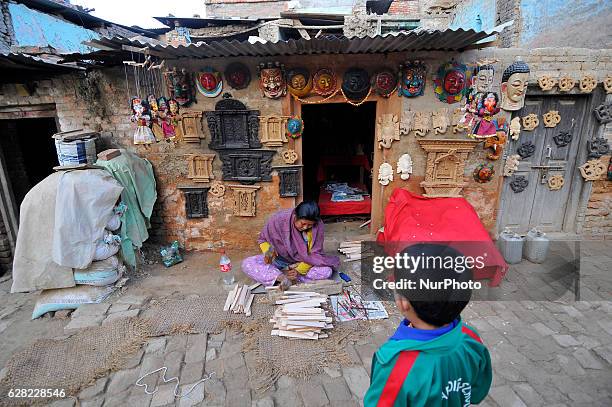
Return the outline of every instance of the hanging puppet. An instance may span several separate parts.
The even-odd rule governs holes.
[[[229,86],[233,88],[238,90],[246,88],[250,84],[251,78],[250,72],[247,66],[239,62],[235,62],[228,65],[224,73],[225,79]]]
[[[453,61],[440,66],[434,78],[434,90],[440,100],[450,104],[458,102],[469,93],[469,83],[471,75],[466,66],[457,62]]]
[[[156,141],[160,142],[164,138],[163,134],[163,130],[161,125],[161,121],[159,117],[159,110],[157,100],[153,94],[150,94],[147,98],[150,110],[151,120],[151,129],[155,137]]]
[[[178,102],[180,106],[188,106],[195,101],[195,93],[192,84],[192,75],[184,69],[178,70],[175,66],[172,70],[165,73],[166,83],[169,95]]]
[[[398,91],[398,96],[410,97],[423,96],[426,82],[426,65],[419,61],[413,61],[400,66],[400,77]]]
[[[501,109],[508,111],[516,111],[521,109],[524,105],[525,96],[527,91],[530,70],[528,65],[524,61],[517,60],[503,71],[501,85]]]
[[[223,88],[223,82],[220,73],[211,67],[205,67],[202,71],[197,74],[197,79],[196,83],[199,92],[203,95],[210,98],[214,98],[220,94]]]
[[[375,74],[372,78],[371,85],[375,93],[385,98],[391,97],[397,86],[397,76],[391,70],[387,69],[383,69]]]
[[[309,95],[312,89],[312,79],[308,70],[304,68],[295,68],[290,70],[287,74],[287,83],[290,94],[296,97],[301,98],[305,97]]]
[[[463,117],[460,119],[459,124],[467,128],[471,129],[475,126],[478,119],[478,102],[484,94],[491,91],[494,74],[494,67],[489,64],[485,64],[475,67],[474,72],[471,91],[466,97],[466,103],[462,109],[464,113]]]
[[[168,116],[171,124],[175,132],[175,137],[172,141],[176,142],[181,141],[183,137],[182,124],[182,117],[180,113],[180,108],[178,102],[171,98],[168,102]]]
[[[284,66],[278,62],[274,63],[270,62],[268,63],[263,63],[259,64],[259,84],[263,96],[273,99],[277,99],[287,94],[287,85],[285,77]]]
[[[498,106],[499,100],[497,93],[493,92],[489,92],[480,96],[477,102],[476,113],[479,119],[472,130],[472,135],[478,138],[486,138],[495,135],[498,130],[497,123],[492,117],[501,111]]]
[[[133,97],[131,100],[131,107],[133,115],[130,119],[138,125],[133,137],[133,143],[136,145],[143,145],[146,147],[155,142],[155,137],[151,129],[150,130],[151,118],[147,102],[137,97]]]
[[[176,136],[176,132],[170,116],[169,108],[167,99],[162,96],[157,99],[158,111],[157,115],[160,122],[162,128],[163,138],[165,141],[170,142],[174,140]]]

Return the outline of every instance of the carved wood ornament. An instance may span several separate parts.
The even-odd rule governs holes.
[[[604,155],[610,154],[610,146],[606,138],[600,137],[596,137],[592,139],[587,141],[588,158],[592,159],[593,158],[597,159]]]
[[[202,120],[203,113],[198,111],[185,111],[181,113],[182,117],[183,135],[183,140],[188,143],[199,143],[200,139],[204,138],[201,119]]]
[[[415,114],[413,128],[416,136],[423,137],[430,131],[430,122],[431,112],[416,112]]]
[[[561,175],[553,175],[548,178],[548,186],[550,190],[560,190],[564,185],[564,177]]]
[[[293,164],[297,161],[299,157],[297,152],[296,151],[291,149],[287,149],[282,152],[281,156],[285,164]]]
[[[575,85],[575,80],[567,75],[563,75],[559,80],[559,84],[558,84],[560,91],[565,92],[569,92]]]
[[[589,93],[593,91],[596,87],[597,85],[597,81],[595,77],[593,75],[587,74],[582,77],[579,83],[579,88],[582,93]]]
[[[510,155],[506,160],[503,171],[503,176],[505,177],[512,176],[517,169],[518,171],[519,162],[521,157],[517,154],[513,154],[515,155]]]
[[[566,131],[563,131],[553,137],[553,140],[558,147],[564,147],[571,143],[573,136],[570,132]]]
[[[432,112],[432,118],[434,133],[435,135],[447,133],[446,132],[449,124],[448,119],[448,109],[444,108],[437,111]]]
[[[400,135],[406,135],[411,131],[413,130],[414,120],[415,116],[415,112],[409,110],[402,112],[402,116],[400,122]]]
[[[208,202],[207,201],[207,196],[209,189],[208,187],[204,188],[196,187],[179,187],[179,189],[183,191],[185,200],[185,206],[186,216],[188,219],[197,218],[207,218],[209,214]]]
[[[595,108],[593,112],[596,118],[600,124],[606,124],[612,121],[612,102],[605,102]]]
[[[225,193],[226,188],[224,184],[223,184],[219,181],[214,181],[211,185],[210,190],[210,194],[216,197],[223,197]]]
[[[300,189],[300,173],[301,165],[289,165],[285,166],[272,167],[277,170],[279,175],[279,193],[280,197],[295,197],[299,195]]]
[[[389,149],[394,141],[400,141],[400,128],[399,121],[397,116],[392,114],[384,114],[377,119],[376,129],[377,131],[377,138],[378,144],[380,149],[384,148]]]
[[[541,89],[541,90],[546,91],[552,90],[557,84],[557,79],[547,75],[543,75],[538,78],[538,83]]]
[[[244,217],[252,217],[256,216],[256,193],[260,186],[231,185],[227,185],[232,189],[234,196],[234,215]]]
[[[260,141],[267,147],[279,147],[288,142],[286,135],[286,128],[288,117],[268,116],[259,116],[261,134]]]
[[[379,166],[378,175],[378,180],[381,185],[385,186],[389,184],[389,183],[393,181],[393,169],[391,165],[388,163],[384,162]]]
[[[533,113],[530,114],[522,118],[522,120],[523,130],[528,131],[532,131],[536,128],[537,128],[539,124],[539,120],[537,115]]]
[[[420,184],[425,190],[424,196],[429,197],[458,197],[466,183],[464,180],[465,163],[469,154],[479,143],[478,141],[468,140],[452,140],[448,139],[431,140],[421,139],[417,141],[427,154],[427,159],[425,175],[425,180]]]
[[[607,94],[608,94],[612,93],[612,74],[607,74],[606,78],[603,81],[603,86]]]
[[[219,153],[222,164],[223,179],[226,180],[238,181],[242,183],[249,184],[261,181],[272,181],[271,173],[272,169],[271,165],[273,156],[276,152],[273,150],[252,150],[224,150]]]
[[[598,159],[592,159],[583,164],[579,169],[583,178],[587,181],[593,181],[598,179],[606,173],[606,165]]]
[[[258,137],[259,127],[259,117],[260,112],[257,110],[248,110],[242,102],[232,98],[230,94],[225,94],[223,99],[216,103],[215,107],[215,111],[208,111],[204,112],[207,120],[211,135],[211,141],[208,148],[215,150],[247,148],[257,148],[261,147],[261,143]]]
[[[464,114],[464,113],[461,108],[457,108],[453,111],[452,120],[452,130],[453,134],[455,134],[459,132],[464,132],[469,129],[469,125],[462,123],[461,119],[463,118]]]
[[[192,154],[188,156],[188,178],[193,180],[195,182],[208,182],[212,179],[214,179],[214,176],[212,167],[212,163],[215,157],[215,154]]]
[[[513,192],[518,193],[522,192],[528,187],[529,183],[528,179],[524,176],[520,175],[522,176],[514,176],[512,180],[509,185],[513,191]]]
[[[545,127],[549,128],[553,128],[557,126],[560,122],[561,121],[561,117],[558,111],[549,111],[543,115],[543,119]]]
[[[512,140],[518,140],[520,136],[521,128],[521,122],[519,117],[514,117],[510,122],[509,130]]]

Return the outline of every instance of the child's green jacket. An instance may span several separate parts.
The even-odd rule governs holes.
[[[372,361],[371,383],[364,400],[364,407],[394,407],[409,406],[413,407],[458,406],[467,406],[481,402],[486,396],[490,388],[492,380],[492,371],[489,353],[475,330],[460,321],[453,329],[434,339],[425,341],[408,339],[390,340],[383,344],[375,354]]]

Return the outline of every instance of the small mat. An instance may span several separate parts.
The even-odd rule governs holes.
[[[267,299],[257,295],[251,308],[252,314],[249,318],[244,314],[237,314],[223,309],[227,297],[212,296],[181,299],[166,299],[154,304],[145,310],[140,316],[151,325],[151,336],[159,336],[181,334],[197,334],[201,333],[216,334],[227,328],[241,329],[244,324],[261,317],[270,318],[273,313],[272,305],[267,304]]]
[[[116,320],[100,327],[85,328],[67,339],[39,339],[12,356],[6,365],[6,376],[0,383],[0,394],[7,395],[10,389],[64,389],[66,396],[74,396],[83,388],[112,371],[120,370],[126,361],[144,344],[149,334],[150,328],[146,322],[135,317]],[[0,400],[0,405],[31,405],[36,401],[47,403],[50,399],[4,399]]]
[[[242,328],[246,339],[243,345],[243,352],[255,352],[255,366],[249,366],[249,379],[251,386],[259,392],[264,392],[273,386],[280,376],[285,375],[300,379],[306,379],[310,376],[323,372],[323,368],[332,365],[348,366],[356,363],[351,358],[345,349],[348,341],[352,341],[366,336],[370,332],[368,326],[358,321],[352,321],[340,324],[334,323],[334,328],[328,331],[329,337],[324,339],[314,340],[293,339],[271,335],[272,325],[269,321],[269,316],[252,322]]]

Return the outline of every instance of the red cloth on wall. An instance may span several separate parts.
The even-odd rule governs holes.
[[[474,279],[490,279],[489,286],[498,286],[509,268],[481,222],[474,208],[463,198],[429,198],[414,194],[399,187],[393,191],[385,210],[384,231],[379,233],[376,241],[386,244],[387,251],[392,250],[391,256],[400,251],[405,247],[395,247],[389,242],[447,242],[466,256],[480,256],[486,253],[484,269],[474,269]]]

